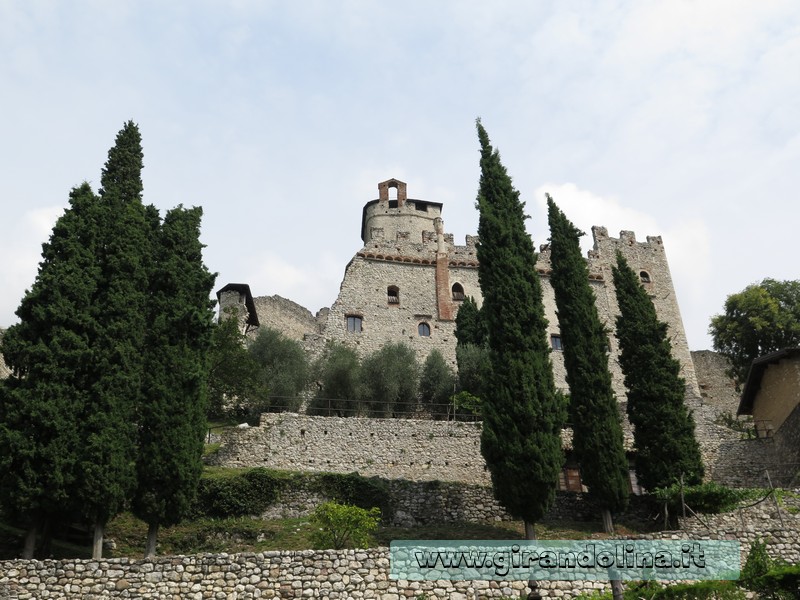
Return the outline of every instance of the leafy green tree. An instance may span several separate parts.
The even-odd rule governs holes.
[[[302,402],[300,394],[308,384],[310,375],[310,367],[307,355],[298,342],[285,336],[276,329],[266,328],[260,331],[255,339],[249,347],[249,352],[261,369],[261,382],[269,391],[269,406],[259,408],[275,412],[286,411],[297,412]]]
[[[355,416],[358,411],[358,402],[360,363],[357,353],[352,348],[336,342],[329,344],[315,366],[316,376],[319,388],[309,412],[313,414],[344,416]]]
[[[208,352],[208,415],[209,420],[247,417],[259,413],[269,407],[269,391],[262,375],[262,369],[246,346],[246,337],[239,328],[237,319],[223,313],[219,322],[212,327],[211,341]],[[253,407],[253,412],[248,411],[248,407]]]
[[[423,365],[420,377],[419,390],[421,403],[435,418],[446,418],[450,411],[450,400],[454,393],[456,378],[452,370],[438,349],[434,349],[430,352]]]
[[[102,542],[105,523],[122,510],[135,489],[136,411],[142,400],[144,338],[148,327],[149,274],[152,264],[152,240],[158,224],[155,209],[145,209],[141,200],[143,155],[138,127],[129,121],[118,134],[102,173],[100,196],[96,213],[97,241],[94,254],[99,269],[96,290],[88,309],[90,320],[99,326],[92,342],[93,357],[87,388],[89,392],[79,424],[82,443],[79,449],[78,474],[74,496],[85,518],[95,526],[93,556],[98,559],[102,554]]]
[[[97,198],[88,184],[84,183],[71,191],[69,207],[56,223],[48,243],[44,244],[37,278],[22,300],[16,314],[21,320],[6,331],[2,341],[2,351],[11,373],[7,380],[0,381],[0,498],[4,511],[27,529],[23,558],[33,558],[37,533],[45,529],[48,522],[60,518],[74,509],[73,495],[78,473],[78,450],[82,443],[81,419],[92,392],[95,352],[92,345],[99,327],[89,309],[97,293],[100,267],[95,259],[96,231],[94,226]]]
[[[374,417],[405,416],[415,412],[418,389],[418,368],[414,351],[405,344],[389,342],[377,351],[363,359],[361,369],[360,400],[368,415]]]
[[[752,362],[755,358],[786,348],[800,346],[800,281],[779,281],[768,278],[759,283],[747,287],[741,292],[728,296],[725,305],[725,313],[712,318],[709,331],[712,337],[714,348],[729,359],[731,366],[730,374],[740,386],[745,382]]]
[[[202,457],[205,428],[207,369],[207,355],[212,333],[213,303],[209,299],[215,279],[202,262],[202,245],[199,240],[202,209],[179,207],[168,212],[157,236],[154,265],[150,278],[149,324],[144,357],[145,361],[143,397],[138,413],[137,489],[132,506],[134,514],[149,524],[146,557],[155,555],[158,527],[176,524],[189,514],[203,468]]]
[[[589,495],[603,511],[603,521],[607,533],[613,533],[612,512],[624,510],[627,505],[629,494],[628,463],[624,450],[621,420],[608,366],[608,337],[597,311],[595,295],[589,283],[587,264],[581,253],[579,239],[582,234],[548,196],[548,217],[551,236],[550,243],[552,269],[551,282],[554,290],[568,384],[570,390],[573,433],[573,448],[581,469],[582,480],[588,487]]]
[[[312,536],[312,542],[315,548],[322,549],[332,548],[337,549],[348,547],[367,548],[371,542],[371,534],[377,529],[381,514],[379,508],[374,507],[369,510],[350,505],[345,505],[334,502],[326,502],[317,507],[311,517],[311,523],[317,527]]]
[[[684,477],[685,485],[700,483],[703,475],[703,466],[698,444],[694,434],[694,420],[684,404],[685,382],[680,376],[680,364],[672,355],[666,324],[658,320],[654,306],[635,273],[622,255],[618,253],[616,265],[612,269],[614,283],[620,314],[616,320],[616,333],[620,346],[620,362],[628,394],[627,412],[634,429],[634,443],[637,456],[636,469],[639,481],[645,488],[652,489],[668,486]]]
[[[478,255],[480,284],[484,297],[482,310],[489,333],[491,372],[482,404],[484,417],[481,444],[481,450],[490,472],[495,496],[512,515],[525,521],[527,539],[535,539],[534,523],[544,515],[553,503],[560,473],[564,460],[560,435],[565,416],[562,403],[557,399],[549,353],[541,285],[535,266],[536,257],[532,241],[525,228],[524,206],[479,120],[477,126],[481,149],[481,174],[477,203],[480,214]]]

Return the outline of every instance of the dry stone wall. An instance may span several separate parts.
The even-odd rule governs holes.
[[[452,481],[488,485],[490,477],[480,450],[481,422],[305,416],[294,413],[264,413],[258,427],[225,430],[222,435],[221,448],[208,460],[212,464],[229,467],[267,467],[281,470],[344,473],[357,472],[362,475],[417,481]],[[563,445],[568,448],[572,440],[566,430],[562,435]]]
[[[89,560],[24,560],[0,561],[0,598],[19,600],[78,598],[89,600],[112,598],[178,598],[191,600],[222,599],[232,600],[306,598],[397,600],[422,597],[473,600],[517,596],[528,589],[523,581],[418,581],[394,580],[389,578],[390,556],[387,547],[365,550],[278,551],[254,553],[162,557],[144,560],[125,559]],[[750,545],[756,538],[765,539],[770,556],[793,562],[800,560],[800,537],[798,530],[787,526],[777,527],[773,519],[740,527],[731,522],[733,529],[725,529],[725,523],[720,523],[718,531],[711,533],[702,525],[694,529],[687,520],[684,530],[637,536],[636,539],[701,540],[718,539],[737,540],[742,543],[742,565],[746,559]],[[543,598],[569,598],[596,590],[608,592],[609,586],[604,582],[542,581],[539,587]]]

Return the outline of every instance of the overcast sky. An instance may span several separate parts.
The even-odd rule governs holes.
[[[202,206],[206,262],[221,286],[229,282],[248,282],[255,295],[281,294],[315,311],[335,301],[346,263],[360,247],[361,207],[377,196],[377,183],[393,177],[407,182],[409,197],[444,203],[445,228],[460,243],[477,229],[478,142],[474,122],[479,115],[531,214],[528,226],[536,245],[546,242],[545,191],[588,234],[592,225],[604,225],[614,237],[623,229],[663,237],[691,349],[711,348],[707,322],[721,310],[726,296],[764,278],[797,279],[800,170],[800,5],[796,0],[536,1],[248,1],[0,0],[0,326],[10,326],[21,297],[34,280],[41,249],[72,188],[87,179],[97,189],[106,153],[126,119],[139,123],[145,155],[144,200],[164,210],[179,204]]]

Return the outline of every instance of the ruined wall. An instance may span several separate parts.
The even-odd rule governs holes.
[[[780,428],[791,413],[800,403],[800,359],[794,357],[782,359],[778,362],[767,366],[763,376],[757,398],[753,405],[752,415],[757,427],[763,434],[772,435]]]
[[[292,301],[277,295],[269,296],[255,297],[254,302],[260,323],[259,329],[270,328],[280,331],[287,337],[302,342],[306,336],[319,334],[322,327],[315,316],[306,308]],[[254,330],[251,335],[257,335],[258,330]]]

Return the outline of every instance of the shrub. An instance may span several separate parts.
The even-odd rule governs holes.
[[[381,513],[386,520],[390,519],[393,512],[389,499],[389,492],[387,482],[376,477],[368,478],[355,473],[346,474],[324,473],[318,476],[317,480],[320,492],[325,496],[341,504],[353,505],[361,508],[368,509],[379,507]]]
[[[758,539],[751,544],[750,551],[740,576],[740,585],[753,591],[758,591],[758,579],[764,575],[769,571],[773,564],[772,560],[768,554],[765,541],[761,539]]]
[[[312,542],[316,548],[321,549],[330,548],[341,549],[349,546],[362,548],[369,547],[371,540],[371,534],[377,529],[380,518],[380,511],[376,506],[368,510],[356,506],[340,504],[333,502],[326,502],[316,508],[311,518],[311,523],[320,528],[312,533]]]
[[[757,578],[754,589],[758,590],[761,597],[784,599],[795,599],[800,598],[800,565],[781,565],[773,568],[765,574]]]
[[[243,473],[223,477],[205,476],[200,480],[193,512],[196,518],[205,517],[222,518],[260,515],[277,497],[282,482],[272,473],[265,468],[255,468]]]
[[[710,482],[697,485],[684,487],[684,502],[694,511],[700,513],[714,513],[727,512],[735,508],[739,501],[743,499],[743,492]],[[680,494],[680,484],[674,484],[667,488],[658,488],[653,493],[653,497],[661,504],[667,503],[670,512],[674,515],[681,513]]]
[[[732,581],[702,581],[694,584],[679,584],[666,586],[649,595],[643,596],[651,600],[745,600],[745,593]]]

